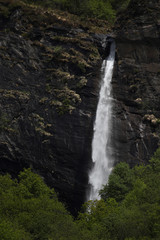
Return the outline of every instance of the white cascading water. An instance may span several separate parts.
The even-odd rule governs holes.
[[[111,85],[112,75],[114,63],[115,53],[115,43],[113,42],[111,46],[109,57],[103,61],[102,70],[101,68],[102,74],[102,83],[99,96],[99,100],[97,108],[96,117],[94,127],[94,132],[92,144],[92,160],[94,165],[89,174],[89,180],[90,190],[87,197],[87,200],[100,200],[99,192],[101,188],[102,190],[103,185],[107,183],[109,175],[112,169],[112,149],[110,144],[111,132],[111,116],[112,106]]]

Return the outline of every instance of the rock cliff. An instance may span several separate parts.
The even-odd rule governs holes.
[[[76,17],[57,10],[45,10],[39,7],[29,6],[18,1],[0,0],[0,94],[0,173],[8,172],[14,176],[25,167],[30,167],[36,172],[40,174],[51,187],[54,187],[59,194],[59,198],[67,203],[73,213],[78,208],[79,208],[84,200],[87,181],[87,174],[90,156],[93,122],[96,108],[99,85],[99,78],[101,62],[101,56],[104,50],[102,44],[105,35],[99,33],[95,34],[95,23],[88,23],[82,22]],[[101,28],[106,30],[106,23],[101,21],[96,24]]]
[[[120,15],[115,25],[114,34],[115,36],[117,49],[116,54],[116,60],[113,79],[113,93],[115,101],[114,104],[114,120],[113,118],[114,134],[113,138],[116,161],[128,161],[132,166],[137,163],[144,163],[150,158],[158,146],[159,142],[160,122],[160,45],[160,1],[150,0],[142,1],[132,0],[127,10]]]
[[[0,139],[0,173],[8,172],[14,176],[25,167],[30,167],[44,178],[47,184],[56,189],[61,200],[65,201],[74,214],[84,201],[87,184],[88,169],[91,162],[91,144],[93,124],[96,108],[99,89],[100,71],[103,55],[109,52],[108,48],[104,49],[104,42],[107,26],[105,22],[101,21],[94,22],[90,21],[86,23],[76,17],[57,10],[45,10],[39,7],[29,6],[18,1],[0,0]],[[147,161],[156,149],[159,143],[160,121],[160,47],[160,4],[160,0],[138,1],[133,0],[126,12],[122,13],[115,26],[114,32],[116,44],[116,59],[112,84],[114,100],[113,113],[113,135],[112,139],[116,161],[126,161],[132,165]],[[95,24],[100,32],[95,34],[96,29]]]

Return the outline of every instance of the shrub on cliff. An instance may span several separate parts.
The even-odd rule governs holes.
[[[0,12],[4,17],[8,17],[10,13],[10,11],[14,8],[20,7],[21,5],[21,1],[25,2],[26,3],[33,4],[53,9],[57,8],[59,9],[66,10],[71,13],[87,18],[93,18],[102,19],[106,20],[110,22],[114,22],[116,15],[117,12],[126,8],[131,0],[119,0],[121,1],[113,0],[80,0],[44,0],[46,1],[40,0],[0,0],[0,3],[4,3],[4,6],[1,6]]]
[[[109,0],[114,10],[115,9],[117,11],[125,9],[128,5],[130,1],[131,0]]]
[[[76,14],[84,17],[88,17],[102,19],[109,20],[107,21],[113,22],[115,19],[116,13],[119,9],[123,9],[127,7],[129,0],[123,0],[119,1],[115,0],[80,0],[48,0],[44,1],[40,0],[23,0],[23,1],[40,5],[47,7],[54,8],[59,8],[63,10],[66,10],[74,14]]]

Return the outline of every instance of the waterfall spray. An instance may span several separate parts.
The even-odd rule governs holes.
[[[103,185],[107,183],[109,175],[112,169],[113,162],[112,155],[112,148],[110,143],[111,133],[111,121],[112,101],[111,84],[113,68],[114,64],[115,52],[115,44],[113,41],[111,44],[110,53],[107,59],[103,61],[101,70],[102,74],[102,83],[99,96],[99,100],[97,108],[96,117],[94,127],[94,133],[92,143],[92,160],[94,165],[89,174],[89,180],[90,190],[87,197],[87,200],[93,200],[100,199],[99,192]]]

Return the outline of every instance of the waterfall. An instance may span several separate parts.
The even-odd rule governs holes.
[[[90,189],[86,200],[93,200],[100,199],[99,192],[103,185],[107,183],[109,175],[112,169],[113,160],[112,157],[111,134],[111,121],[112,121],[111,117],[112,105],[111,84],[113,68],[114,64],[115,52],[115,44],[113,41],[111,44],[110,53],[107,59],[103,61],[101,70],[102,76],[102,82],[100,90],[99,99],[97,109],[95,122],[94,127],[94,133],[92,143],[92,155],[93,167],[89,173],[89,181]]]

